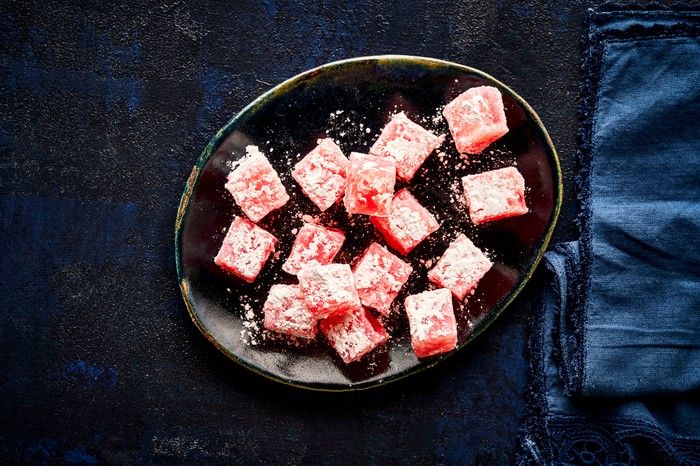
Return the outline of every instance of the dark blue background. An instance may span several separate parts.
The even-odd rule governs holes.
[[[293,1],[169,2],[2,2],[0,9],[0,397],[0,463],[163,464],[200,462],[255,464],[310,463],[349,464],[508,463],[517,443],[517,428],[524,413],[526,324],[536,283],[531,285],[489,330],[472,345],[437,368],[382,388],[350,394],[318,394],[275,384],[233,364],[208,343],[191,322],[177,287],[173,253],[173,227],[180,195],[193,164],[211,136],[250,101],[274,85],[313,66],[348,57],[389,53],[423,55],[457,62],[489,72],[523,96],[541,116],[561,156],[565,177],[565,203],[554,241],[575,238],[573,178],[581,33],[587,2],[566,0],[509,2],[505,1]]]

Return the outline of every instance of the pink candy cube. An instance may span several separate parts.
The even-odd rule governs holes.
[[[389,245],[404,255],[408,253],[428,236],[439,228],[439,224],[433,215],[416,200],[407,189],[403,189],[395,195],[390,205],[388,217],[370,217],[370,221],[382,234]]]
[[[349,162],[335,142],[329,138],[318,140],[318,145],[299,162],[295,165],[292,175],[309,199],[316,204],[321,211],[327,210],[342,196],[345,190]]]
[[[251,222],[240,217],[235,217],[225,237],[222,245],[214,261],[219,266],[224,270],[237,276],[250,283],[255,280],[270,254],[274,250],[277,239],[270,233]]]
[[[501,93],[497,88],[489,86],[481,86],[468,89],[445,107],[443,114],[447,121],[457,149],[461,153],[478,154],[490,144],[508,132],[506,117]]]
[[[471,219],[475,224],[479,224],[504,218],[522,215],[528,212],[524,196],[525,182],[519,171],[514,166],[496,170],[473,175],[469,175],[462,178],[464,190]]]
[[[320,322],[320,328],[332,346],[338,353],[345,363],[356,361],[384,342],[390,337],[382,326],[366,309],[360,308],[344,315],[331,317]]]
[[[364,253],[355,266],[353,271],[358,294],[363,305],[374,309],[385,315],[389,313],[390,306],[409,277],[413,270],[411,266],[394,255],[377,243],[372,243]]]
[[[263,307],[264,315],[264,327],[272,331],[306,339],[314,339],[317,332],[318,318],[311,314],[305,304],[300,287],[296,285],[287,285],[277,284],[272,286]]]
[[[287,261],[283,264],[282,269],[287,272],[294,275],[298,273],[301,268],[308,265],[325,265],[331,263],[337,253],[341,248],[345,239],[344,235],[341,231],[313,224],[305,223],[301,228],[296,237]]]
[[[388,215],[390,202],[393,196],[396,174],[395,161],[391,158],[358,153],[350,153],[348,177],[344,199],[344,203],[348,213],[372,215],[384,217]]]
[[[443,288],[408,296],[405,301],[405,307],[409,322],[412,346],[418,358],[423,358],[447,352],[455,348],[457,343],[457,327],[452,302],[452,297],[449,290]]]
[[[429,271],[428,280],[450,290],[455,297],[461,300],[468,293],[474,289],[492,265],[491,261],[464,234],[460,234],[449,246],[434,268]]]
[[[393,116],[369,151],[371,155],[390,157],[395,160],[397,176],[406,181],[410,181],[416,172],[431,153],[442,144],[445,136],[437,136],[409,119],[402,111]]]
[[[233,196],[235,201],[241,208],[248,218],[254,222],[258,222],[270,212],[283,206],[290,199],[277,173],[264,155],[260,152],[256,146],[247,146],[246,150],[247,154],[240,163],[228,176],[228,180],[225,186]]]
[[[298,272],[297,277],[307,306],[313,315],[319,318],[324,318],[334,315],[341,315],[357,309],[361,306],[354,279],[350,266],[346,264],[330,264],[326,265],[315,265],[304,267]]]

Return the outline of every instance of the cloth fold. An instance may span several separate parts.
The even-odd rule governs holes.
[[[522,430],[521,447],[518,464],[642,464],[691,465],[700,464],[700,392],[693,390],[680,394],[614,398],[570,396],[565,393],[561,370],[562,309],[569,308],[575,300],[581,260],[581,254],[578,241],[558,244],[544,256],[545,270],[540,270],[537,279],[549,284],[542,291],[540,310],[532,315],[532,337],[529,345],[531,381],[528,417]]]
[[[539,278],[548,284],[543,292],[541,305],[532,320],[529,414],[523,429],[520,463],[549,464],[700,464],[700,233],[700,8],[676,9],[641,8],[623,11],[612,6],[589,12],[581,90],[580,203],[580,241],[556,245],[545,257],[545,269]]]

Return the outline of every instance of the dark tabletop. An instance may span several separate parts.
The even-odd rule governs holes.
[[[0,7],[0,426],[0,463],[68,463],[169,464],[187,462],[242,464],[471,464],[508,464],[517,445],[517,429],[525,412],[527,319],[537,286],[532,282],[496,322],[472,344],[440,366],[378,389],[338,394],[305,391],[271,382],[231,362],[203,337],[190,319],[176,282],[173,235],[176,212],[184,184],[199,154],[216,131],[254,98],[287,78],[317,65],[344,58],[391,53],[441,58],[483,70],[510,86],[533,106],[549,131],[561,159],[565,184],[564,204],[553,242],[576,237],[574,184],[580,42],[588,1],[497,1],[293,1],[227,2],[56,2],[4,1]]]

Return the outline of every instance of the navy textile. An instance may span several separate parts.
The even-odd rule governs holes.
[[[619,11],[610,8],[590,13],[582,87],[581,206],[581,241],[558,245],[544,257],[551,285],[543,293],[541,312],[533,317],[531,349],[532,394],[530,416],[524,429],[521,462],[543,464],[700,464],[700,241],[700,13],[697,7],[691,11],[651,10]]]
[[[606,36],[602,46],[603,58],[591,121],[588,187],[591,201],[585,207],[583,247],[584,261],[590,265],[587,301],[579,311],[585,314],[580,389],[583,394],[595,396],[630,396],[683,391],[700,387],[700,223],[700,22],[700,12],[676,16],[679,22],[676,31],[673,25],[655,26],[660,15],[666,23],[673,16],[669,11],[629,19],[596,17],[592,23],[593,33]],[[612,32],[628,29],[633,34],[615,37]]]

